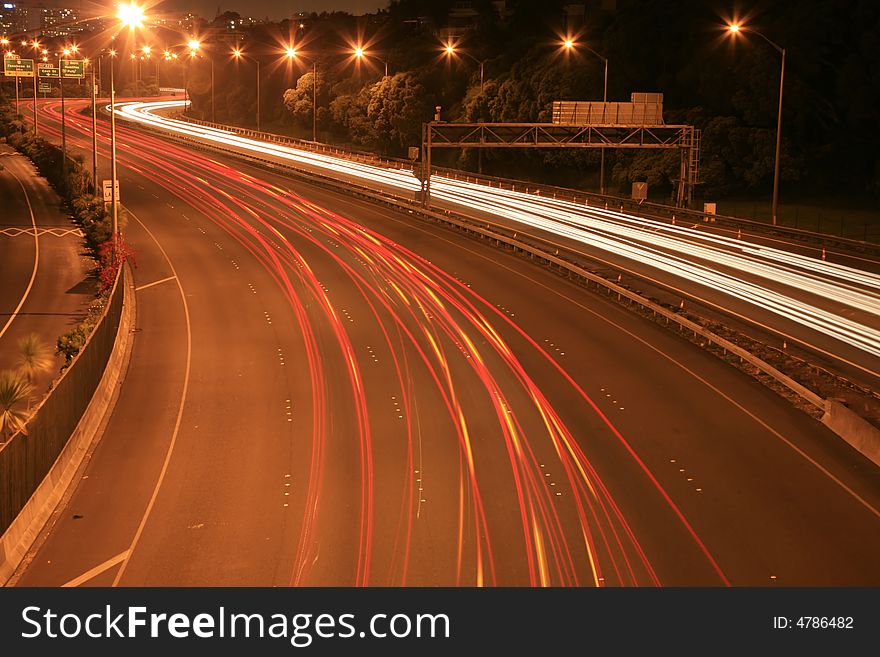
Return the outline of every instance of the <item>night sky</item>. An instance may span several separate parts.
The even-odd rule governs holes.
[[[193,0],[167,0],[159,5],[162,10],[172,12],[192,11],[209,20],[215,15],[219,7],[220,11],[236,11],[243,15],[258,18],[268,17],[274,20],[279,20],[289,16],[296,11],[318,12],[325,11],[344,11],[358,15],[371,12],[387,6],[388,0]]]

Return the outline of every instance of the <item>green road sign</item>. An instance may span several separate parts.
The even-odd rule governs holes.
[[[62,76],[65,78],[83,78],[85,74],[84,71],[84,60],[68,60],[64,59],[60,61]]]
[[[34,77],[34,60],[30,59],[15,59],[7,57],[8,58],[4,58],[4,73],[6,76],[21,77]]]
[[[51,84],[40,82],[38,86],[38,89],[40,93],[51,93],[52,89],[52,88]]]
[[[38,78],[60,78],[60,69],[57,65],[49,63],[38,63],[37,68]]]

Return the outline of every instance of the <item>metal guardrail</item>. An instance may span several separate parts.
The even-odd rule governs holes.
[[[241,136],[264,141],[292,146],[313,152],[331,155],[354,161],[392,168],[412,170],[413,162],[405,159],[382,156],[366,151],[329,145],[319,142],[315,142],[262,131],[258,131],[225,124],[215,123],[187,116],[181,113],[174,113],[172,118],[202,126],[234,133]]]
[[[372,189],[319,174],[304,171],[295,167],[238,151],[208,144],[193,138],[171,134],[160,129],[146,128],[150,131],[185,142],[207,152],[222,152],[274,171],[286,171],[298,178],[394,206],[414,214],[445,223],[494,241],[499,245],[503,243],[514,250],[539,259],[585,281],[605,289],[609,295],[617,295],[618,299],[626,299],[651,313],[677,325],[681,331],[692,333],[721,349],[723,353],[733,354],[816,408],[825,411],[825,401],[822,397],[752,353],[691,320],[632,291],[559,256],[559,247],[536,235],[528,235],[529,239],[545,245],[541,246],[524,242],[516,233],[512,237],[506,233],[507,228],[489,221],[482,221],[478,224],[468,218],[449,212],[439,212],[423,208],[412,199],[392,194],[380,193]]]

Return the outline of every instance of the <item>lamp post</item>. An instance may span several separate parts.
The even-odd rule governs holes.
[[[135,97],[139,96],[139,84],[137,72],[137,55],[132,52],[130,56],[132,65],[132,74],[134,85]]]
[[[33,81],[33,106],[34,132],[35,136],[38,136],[38,123],[37,100],[37,86],[38,70],[34,70]],[[40,48],[41,44],[34,38],[32,45],[36,53],[36,58],[38,58],[41,52]]]
[[[143,58],[150,60],[152,52],[152,46],[146,45],[142,47]],[[158,89],[159,83],[159,59],[157,56],[156,61],[156,84]]]
[[[578,44],[569,38],[563,41],[563,47],[568,50],[581,46],[601,60],[604,64],[603,102],[603,104],[607,104],[608,72],[608,59],[590,47],[584,44]],[[605,149],[603,145],[600,149],[600,194],[605,195]]]
[[[445,52],[447,56],[452,56],[458,54],[466,56],[479,65],[480,69],[480,90],[482,95],[484,88],[484,68],[485,60],[479,60],[471,54],[469,52],[457,49],[452,43],[447,43],[445,46]]]
[[[185,102],[183,112],[185,116],[188,112],[189,107],[188,90],[188,74],[190,65],[193,59],[196,55],[201,45],[201,42],[195,39],[189,40],[187,45],[189,49],[189,58],[184,69],[184,80]]]
[[[116,50],[110,50],[110,113],[111,135],[111,199],[114,253],[116,251],[119,233],[118,223],[117,182],[116,132],[115,109],[115,64]]]
[[[65,58],[69,56],[72,52],[70,48],[65,48],[62,52],[62,56],[59,62],[59,71],[61,110],[61,124],[62,146],[62,180],[66,182],[67,164],[66,137],[66,120],[65,105],[64,82],[64,66]]]
[[[173,53],[173,52],[166,48],[163,54],[163,59],[167,62],[171,62],[179,58],[178,57],[177,53]],[[158,59],[157,61],[157,87],[158,85]]]
[[[97,120],[96,101],[97,92],[95,66],[88,58],[83,61],[90,67],[91,77],[92,123],[92,136],[93,156],[92,169],[93,193],[97,194],[98,190],[97,183]]]
[[[371,55],[367,52],[364,47],[359,45],[352,50],[352,54],[358,59],[362,59]],[[378,60],[384,64],[384,77],[388,78],[388,63],[386,59],[380,59]]]
[[[778,217],[779,184],[780,172],[781,137],[783,94],[786,50],[759,32],[736,23],[728,24],[728,32],[732,37],[744,32],[754,34],[761,38],[776,50],[781,56],[780,76],[775,147],[773,190],[771,208],[772,225],[777,225]]]
[[[312,141],[317,142],[316,133],[316,109],[317,105],[316,100],[317,78],[316,67],[316,59],[311,59],[312,67],[312,98],[313,102],[312,113]],[[286,50],[286,55],[288,59],[295,59],[300,57],[296,48],[291,47]]]
[[[479,60],[471,54],[469,52],[457,49],[453,43],[450,41],[446,43],[444,48],[446,56],[451,57],[457,54],[461,54],[468,57],[479,65],[480,75],[480,93],[483,94],[484,88],[484,68],[485,60]],[[483,149],[478,147],[477,151],[478,157],[478,173],[482,174],[482,155]]]
[[[232,52],[233,56],[238,59],[252,60],[256,65],[256,124],[257,132],[261,132],[260,115],[260,81],[261,77],[260,68],[260,62],[258,58],[254,57],[253,58],[245,56],[240,48],[236,47]]]
[[[111,135],[111,197],[114,262],[118,259],[119,232],[117,190],[118,181],[117,168],[116,143],[115,98],[115,64],[116,50],[110,50],[111,64],[110,87],[110,113]],[[120,5],[117,17],[122,27],[127,27],[132,31],[143,24],[144,14],[143,9],[135,3]]]
[[[216,122],[215,105],[215,82],[214,61],[213,57],[208,57],[211,68],[211,82],[210,86],[211,92],[211,121],[212,123]],[[198,39],[191,39],[187,44],[190,51],[190,61],[199,51],[202,44]]]
[[[2,37],[0,40],[0,45],[3,49],[3,56],[4,60],[15,52],[10,49],[10,42],[8,38]],[[14,84],[16,93],[16,97],[15,112],[17,118],[18,110],[18,78],[14,76]]]

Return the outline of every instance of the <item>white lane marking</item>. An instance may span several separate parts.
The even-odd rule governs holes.
[[[187,395],[190,376],[192,351],[192,336],[190,316],[185,293],[175,268],[167,253],[155,236],[132,211],[128,210],[129,214],[137,221],[155,243],[162,253],[173,273],[178,288],[184,311],[187,337],[187,350],[184,380],[179,407],[172,435],[159,476],[150,499],[125,557],[112,585],[114,587],[118,587],[130,560],[130,556],[134,551],[157,499],[158,494],[167,472],[177,439],[180,428]]]
[[[35,253],[32,273],[28,285],[21,298],[17,306],[3,327],[0,331],[0,338],[5,333],[18,314],[30,293],[33,286],[38,269],[39,263],[39,240],[37,227],[32,207],[26,189],[21,181],[15,173],[10,170],[8,171],[16,180],[23,191],[31,219],[33,228]]]
[[[440,236],[438,239],[480,258],[488,261],[518,276],[523,278],[574,305],[632,338],[671,363],[714,392],[766,430],[832,481],[863,507],[876,517],[880,519],[880,511],[839,478],[777,430],[720,389],[673,357],[644,339],[602,314],[580,303],[559,289],[544,284],[519,270],[512,268],[467,247]],[[415,228],[424,234],[429,232],[421,228]],[[391,221],[405,223],[392,217]],[[696,488],[697,492],[702,492],[702,488]]]
[[[125,550],[119,554],[87,571],[81,575],[61,585],[62,588],[69,587],[77,587],[104,572],[124,560],[129,555],[129,550]]]
[[[140,291],[163,283],[177,279],[176,276],[171,276],[166,278],[136,287],[134,291]]]

